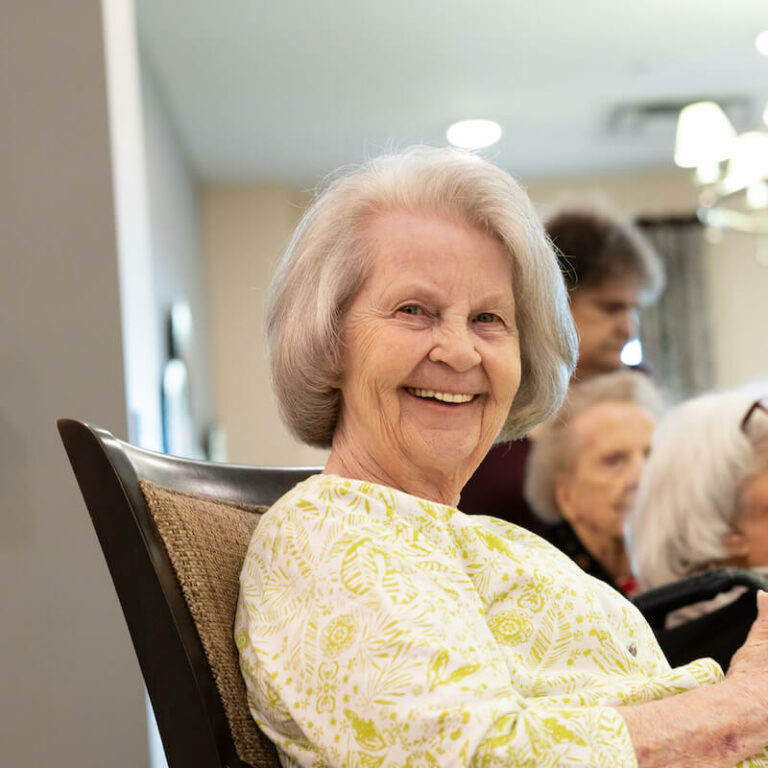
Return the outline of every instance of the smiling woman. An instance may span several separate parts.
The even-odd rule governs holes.
[[[332,447],[326,470],[298,485],[267,511],[255,532],[244,564],[235,633],[252,714],[279,749],[285,766],[495,766],[526,765],[637,766],[729,766],[768,744],[768,663],[762,650],[768,642],[768,607],[722,684],[720,667],[706,659],[672,670],[641,615],[614,590],[584,574],[575,564],[536,535],[493,518],[464,515],[453,506],[461,487],[498,435],[519,435],[559,406],[575,363],[576,339],[557,260],[523,191],[505,172],[464,152],[418,148],[403,154],[378,158],[341,178],[320,196],[299,227],[277,275],[268,319],[274,380],[283,415],[295,433],[308,442]],[[752,765],[768,765],[763,755]]]
[[[510,262],[499,239],[469,225],[430,215],[393,211],[380,214],[365,225],[370,245],[369,274],[348,312],[344,334],[344,372],[340,388],[343,405],[326,471],[348,477],[371,479],[388,486],[403,487],[415,495],[455,505],[464,480],[489,449],[509,411],[520,382],[520,360]]]

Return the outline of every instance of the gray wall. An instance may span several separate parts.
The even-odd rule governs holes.
[[[116,253],[100,8],[93,0],[48,1],[4,0],[0,12],[0,307],[0,685],[0,740],[3,764],[20,768],[53,765],[76,768],[140,768],[147,765],[146,720],[140,675],[103,559],[55,429],[56,416],[85,417],[125,436],[125,413]]]

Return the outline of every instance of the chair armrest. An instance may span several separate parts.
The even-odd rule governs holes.
[[[713,598],[717,595],[738,586],[745,586],[749,591],[768,590],[768,579],[749,570],[737,568],[722,568],[694,575],[686,578],[639,594],[631,600],[652,627],[663,627],[667,614],[685,606]]]

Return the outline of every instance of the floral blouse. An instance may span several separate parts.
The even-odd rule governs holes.
[[[634,750],[616,706],[657,699],[720,680],[723,672],[708,658],[671,670],[641,614],[612,588],[584,574],[575,563],[533,533],[493,518],[475,516],[383,486],[329,475],[316,475],[299,484],[266,512],[254,533],[243,568],[235,634],[252,715],[279,750],[283,766],[405,767],[468,766],[487,768],[518,766],[637,766]],[[768,759],[753,758],[749,765],[768,766]]]

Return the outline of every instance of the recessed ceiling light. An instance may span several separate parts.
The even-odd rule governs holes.
[[[762,54],[768,56],[768,30],[765,30],[757,35],[755,42],[756,49]]]
[[[490,146],[498,141],[502,134],[501,126],[494,121],[482,119],[472,119],[454,123],[446,130],[446,136],[449,143],[454,146],[465,149],[474,150]]]

